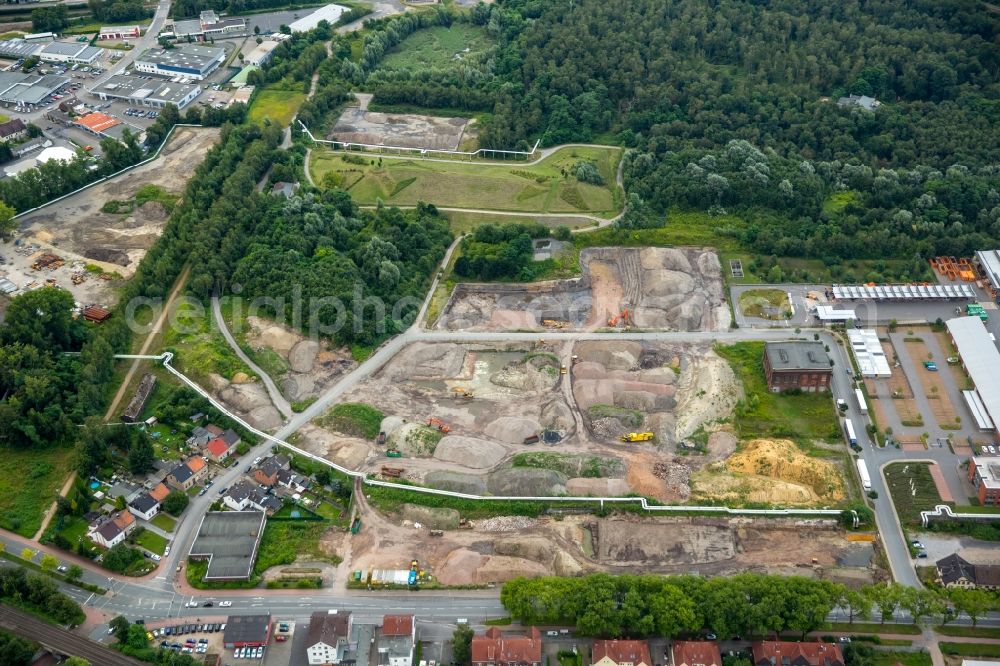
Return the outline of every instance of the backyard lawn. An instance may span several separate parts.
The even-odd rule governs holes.
[[[31,538],[38,529],[44,513],[56,496],[72,466],[73,449],[9,449],[1,451],[4,463],[0,468],[0,527]]]
[[[143,529],[135,539],[137,545],[151,552],[162,555],[169,541],[164,537],[149,530]]]
[[[267,119],[272,123],[284,127],[288,125],[306,98],[306,93],[284,90],[276,90],[272,89],[259,91],[255,96],[248,111],[248,121],[256,123],[262,123]]]
[[[380,199],[388,204],[414,205],[422,201],[445,207],[474,208],[506,211],[580,213],[606,218],[615,216],[622,208],[621,194],[615,183],[617,167],[622,151],[616,148],[563,148],[535,165],[512,162],[507,164],[435,161],[383,156],[379,158],[327,151],[314,151],[310,164],[314,180],[324,187],[336,186],[348,190],[359,204],[374,204]],[[581,182],[568,173],[570,168],[579,161],[592,161],[604,180],[603,186]]]
[[[715,351],[728,361],[743,384],[746,397],[737,408],[733,422],[741,439],[764,438],[791,438],[807,450],[811,440],[837,440],[841,438],[840,428],[829,393],[772,393],[767,388],[763,370],[764,342],[744,342],[729,346],[717,346]]]
[[[176,524],[176,520],[170,516],[164,513],[158,513],[150,522],[161,530],[168,532],[173,532]]]

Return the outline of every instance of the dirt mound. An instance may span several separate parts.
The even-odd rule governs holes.
[[[731,472],[761,476],[808,487],[819,497],[831,500],[839,500],[844,498],[843,481],[835,465],[830,462],[809,457],[797,448],[793,441],[787,440],[777,440],[757,439],[749,442],[726,461],[726,468]]]
[[[707,444],[709,456],[714,460],[719,460],[728,458],[736,449],[738,445],[738,439],[731,433],[724,431],[717,431],[709,435]]]
[[[388,438],[388,443],[394,446],[408,456],[421,457],[429,457],[434,454],[440,435],[437,431],[419,423],[410,422],[393,429]]]
[[[567,436],[573,432],[575,427],[575,422],[572,411],[561,395],[548,401],[542,406],[539,417],[541,425],[545,428],[548,429],[566,432]]]
[[[485,562],[487,558],[483,555],[467,548],[457,548],[449,553],[442,563],[437,568],[437,577],[440,582],[446,585],[470,585],[476,583],[476,573]]]
[[[288,361],[291,367],[294,372],[303,373],[311,372],[320,348],[319,343],[313,340],[301,340],[288,352]]]
[[[476,570],[475,579],[478,584],[502,583],[517,577],[537,577],[550,575],[551,572],[548,567],[542,564],[521,558],[501,556],[492,556]]]
[[[547,564],[552,561],[554,554],[553,544],[547,539],[540,537],[516,537],[518,538],[503,539],[494,543],[494,554],[517,557],[527,559],[544,564]]]
[[[493,439],[511,444],[522,444],[526,437],[539,434],[540,426],[538,422],[526,418],[507,416],[503,416],[489,423],[485,429],[485,434]]]
[[[272,431],[280,427],[284,422],[281,415],[276,408],[269,404],[252,409],[246,416],[247,420],[258,429],[266,431]]]
[[[409,381],[415,379],[453,378],[461,375],[467,351],[461,345],[451,344],[418,343],[407,346],[382,372],[389,381]]]
[[[689,364],[682,373],[676,397],[677,403],[676,411],[677,421],[675,436],[679,440],[687,438],[703,424],[723,419],[729,416],[737,403],[743,397],[743,390],[730,365],[710,349],[705,354],[692,356]]]
[[[733,559],[740,550],[734,530],[726,524],[702,524],[694,520],[679,524],[674,521],[660,521],[647,519],[609,518],[600,520],[590,529],[596,533],[595,548],[597,558],[604,563],[641,565],[684,564],[699,564]]]
[[[131,260],[127,252],[118,249],[103,247],[85,247],[82,252],[82,256],[98,261],[105,262],[121,266],[130,266]]]
[[[423,479],[426,484],[435,488],[476,495],[486,495],[486,482],[478,476],[445,470],[436,470],[427,473]]]
[[[260,317],[248,316],[247,322],[253,330],[248,332],[248,341],[251,345],[268,347],[286,359],[290,350],[302,339],[299,334]]]
[[[460,515],[457,510],[448,508],[435,508],[405,503],[400,505],[400,513],[402,518],[432,529],[458,529]]]
[[[583,573],[583,569],[579,563],[568,553],[560,549],[556,554],[552,566],[555,575],[564,577],[575,576]]]
[[[762,476],[740,474],[714,469],[694,473],[691,479],[692,495],[696,500],[779,505],[811,505],[819,500],[818,496],[807,486]]]
[[[144,203],[138,207],[137,212],[145,221],[165,221],[169,214],[165,206],[159,201],[152,200]]]
[[[487,486],[491,494],[502,496],[555,496],[565,494],[566,475],[553,470],[526,468],[510,468],[502,470],[490,475]]]
[[[434,451],[434,458],[472,468],[490,468],[497,464],[506,456],[507,452],[505,448],[493,442],[476,438],[456,435],[448,435],[441,439]]]
[[[630,370],[636,367],[639,359],[642,354],[642,343],[630,341],[584,341],[575,345],[574,350],[581,362],[592,362],[600,364],[607,370]]]
[[[259,383],[243,383],[241,384],[230,384],[219,392],[219,397],[230,406],[241,412],[249,412],[259,407],[272,405],[263,385]]]
[[[673,385],[677,383],[677,372],[671,368],[667,367],[656,367],[645,369],[640,372],[638,377],[639,381],[654,384],[658,384]]]
[[[380,425],[380,431],[385,432],[389,436],[393,435],[395,431],[405,423],[404,419],[397,416],[392,415],[384,417]]]
[[[625,479],[589,478],[569,478],[566,483],[566,490],[569,495],[599,497],[616,497],[629,495],[632,491]]]
[[[558,369],[553,365],[544,365],[537,367],[530,363],[510,363],[499,371],[490,376],[490,382],[498,386],[520,390],[536,392],[550,389],[555,386],[559,376]]]

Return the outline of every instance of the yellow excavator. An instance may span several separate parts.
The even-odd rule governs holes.
[[[470,399],[474,397],[474,393],[470,389],[463,387],[455,387],[452,389],[454,396],[454,398],[459,399],[463,398]]]
[[[621,436],[620,438],[622,442],[631,443],[637,442],[650,441],[654,439],[654,433],[650,432],[642,432],[636,433],[632,432]]]

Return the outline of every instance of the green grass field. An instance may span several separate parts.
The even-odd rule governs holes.
[[[229,379],[237,372],[242,372],[253,378],[254,373],[236,356],[212,321],[212,312],[207,307],[203,309],[179,309],[175,314],[176,325],[167,326],[164,337],[163,346],[176,352],[175,365],[197,381],[204,383],[208,378],[208,374],[214,373]]]
[[[373,439],[378,436],[381,423],[385,415],[380,411],[369,405],[361,403],[343,403],[334,406],[327,414],[320,418],[318,422],[321,426],[330,428],[339,432],[368,439]]]
[[[996,644],[964,643],[955,643],[941,641],[939,645],[941,652],[947,655],[956,655],[968,657],[981,657],[1000,658],[1000,645]]]
[[[8,449],[2,449],[4,463],[0,470],[0,526],[24,536],[32,537],[40,526],[44,513],[56,496],[73,464],[74,453],[72,449]]]
[[[142,530],[135,539],[137,545],[155,554],[162,555],[168,542],[167,538],[148,530]]]
[[[170,516],[164,513],[158,513],[150,522],[154,525],[164,531],[172,533],[176,525],[176,520]]]
[[[462,23],[456,23],[449,27],[433,27],[415,32],[388,53],[379,66],[388,69],[445,69],[461,63],[463,59],[482,52],[493,46],[494,42],[483,27]]]
[[[530,213],[583,213],[604,218],[614,217],[622,208],[621,195],[615,184],[617,165],[622,153],[621,149],[589,148],[563,148],[536,165],[431,161],[414,159],[314,151],[310,164],[314,181],[325,187],[337,186],[348,190],[355,201],[363,205],[371,205],[381,200],[388,204],[413,205],[422,201],[446,207],[471,208]],[[579,160],[593,160],[604,179],[604,186],[581,183],[568,174],[569,168]]]
[[[763,371],[764,342],[743,342],[733,345],[716,347],[716,351],[728,361],[743,384],[746,396],[737,409],[732,421],[741,439],[777,437],[792,439],[808,451],[808,443],[813,440],[836,440],[840,438],[840,428],[829,393],[773,393],[768,390]]]
[[[884,474],[888,490],[902,525],[920,525],[920,511],[931,509],[942,501],[929,471],[929,463],[894,463],[884,468]]]
[[[285,90],[263,90],[256,94],[248,112],[248,121],[256,123],[263,123],[266,119],[273,123],[283,127],[288,125],[306,98],[305,93]]]

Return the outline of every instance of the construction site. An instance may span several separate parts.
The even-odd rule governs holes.
[[[635,248],[610,247],[584,249],[579,253],[580,277],[529,284],[461,283],[456,286],[434,327],[445,330],[497,330],[558,328],[567,330],[622,329],[627,328],[690,331],[721,331],[730,328],[730,312],[725,300],[718,256],[712,251],[688,248]]]

